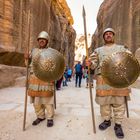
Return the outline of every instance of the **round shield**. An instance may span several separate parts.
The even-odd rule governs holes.
[[[101,74],[106,83],[111,86],[117,88],[123,88],[127,87],[133,83],[135,82],[138,77],[140,73],[140,66],[137,60],[132,54],[124,52],[118,52],[113,54],[104,60],[101,67]]]
[[[50,81],[54,81],[60,79],[64,72],[65,64],[64,58],[62,54],[56,50],[51,48],[43,49],[36,49],[38,48],[34,49],[32,55],[33,53],[33,62],[32,60],[33,70],[34,72],[36,77],[43,81],[49,82]]]

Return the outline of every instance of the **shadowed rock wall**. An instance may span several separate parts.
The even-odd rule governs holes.
[[[49,43],[51,47],[58,50],[64,55],[65,59],[66,65],[73,67],[74,63],[74,55],[75,43],[76,33],[74,29],[72,28],[73,20],[70,10],[65,0],[30,0],[30,4],[28,0],[0,0],[0,65],[0,72],[1,70],[0,77],[0,88],[13,85],[16,78],[26,75],[26,71],[24,62],[24,53],[27,49],[28,45],[29,45],[30,50],[37,45],[37,37],[39,33],[43,30],[47,31],[50,35],[50,39]],[[23,66],[18,68],[13,66]],[[30,8],[30,13],[28,12]]]
[[[130,48],[131,51],[133,52],[140,47],[140,5],[140,1],[138,0],[104,0],[104,1],[100,7],[97,18],[97,28],[95,33],[94,34],[92,42],[92,48],[95,48],[103,45],[104,41],[103,43],[102,34],[104,29],[108,27],[111,27],[115,29],[116,33],[116,42],[120,44],[123,44]]]
[[[14,50],[13,39],[12,35],[13,33],[13,9],[14,11],[13,6],[13,0],[0,0],[0,52],[4,50],[8,50],[10,51]]]
[[[65,56],[66,62],[68,65],[72,67],[74,58],[74,51],[75,45],[74,45],[76,34],[73,28],[72,29],[73,19],[71,15],[70,10],[65,0],[30,0],[30,4],[29,5],[29,0],[0,0],[0,28],[0,37],[0,51],[2,54],[2,58],[0,53],[0,63],[3,64],[15,66],[24,66],[24,63],[20,63],[16,62],[14,57],[15,57],[17,58],[16,54],[21,54],[23,59],[23,55],[29,43],[30,45],[30,49],[36,46],[36,40],[38,33],[42,31],[43,30],[47,31],[50,35],[50,47],[54,48],[58,50]],[[28,22],[29,13],[28,11],[29,7],[31,11],[30,14],[30,28]],[[11,59],[10,52],[16,52],[15,56],[11,57],[14,59]],[[29,39],[29,30],[30,32],[30,42]],[[6,62],[5,64],[5,60],[6,58]],[[21,61],[24,62],[22,59]]]

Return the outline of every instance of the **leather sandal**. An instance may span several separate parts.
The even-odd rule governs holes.
[[[42,121],[46,119],[44,118],[45,119],[38,118],[34,121],[33,121],[32,125],[37,125]]]
[[[124,138],[124,134],[122,128],[120,124],[115,124],[114,128],[116,136],[118,137],[116,138]]]
[[[54,124],[52,118],[51,120],[47,120],[47,127],[52,127],[53,125]]]
[[[110,126],[111,126],[111,121],[109,119],[108,121],[104,120],[104,122],[102,122],[99,126],[100,131],[101,130],[105,130],[106,129]]]

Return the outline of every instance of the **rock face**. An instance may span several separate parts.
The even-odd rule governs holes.
[[[22,67],[10,66],[4,65],[0,65],[0,88],[11,86],[15,85],[16,79],[18,77],[23,77],[21,76],[26,75],[26,68]],[[24,82],[25,84],[25,79]]]
[[[100,7],[97,18],[97,28],[95,33],[93,37],[92,44],[92,48],[95,48],[103,45],[102,33],[105,28],[110,27],[114,28],[116,32],[116,41],[117,43],[126,45],[133,53],[137,50],[136,49],[140,48],[140,6],[140,1],[138,0],[132,1],[134,0],[104,0],[104,1]]]
[[[30,48],[30,49],[36,46],[37,43],[36,40],[38,33],[44,30],[48,32],[50,36],[50,47],[54,48],[61,52],[65,57],[66,59],[66,63],[70,66],[74,65],[73,64],[74,56],[74,51],[75,45],[74,45],[76,34],[73,28],[72,29],[73,19],[70,10],[65,0],[31,0],[29,4],[29,0],[0,0],[0,37],[0,53],[2,53],[2,59],[0,54],[0,58],[1,60],[0,62],[1,64],[5,64],[5,58],[7,61],[6,65],[9,65],[24,66],[24,63],[22,64],[15,61],[13,60],[18,57],[16,54],[21,54],[22,56],[21,61],[24,62],[23,59],[23,54],[29,44]],[[9,52],[16,52],[14,56],[12,58],[14,59],[8,59],[11,58]],[[29,14],[29,10],[30,8],[30,12]]]
[[[29,45],[29,50],[37,46],[37,37],[40,32],[44,30],[48,32],[50,36],[49,46],[56,49],[62,53],[65,57],[66,65],[72,67],[74,64],[74,55],[75,43],[76,33],[74,29],[72,28],[73,20],[70,10],[65,0],[0,0],[0,64],[8,65],[11,66],[11,70],[13,73],[13,66],[20,66],[25,67],[24,60],[24,53]],[[1,76],[1,80],[0,87],[11,85],[11,81],[12,81],[20,75],[17,74],[16,76],[12,76],[13,80],[9,80],[9,82],[7,82],[8,79],[5,80],[3,76]],[[6,71],[10,72],[10,67],[7,67]],[[27,73],[25,73],[19,76],[23,76]],[[5,73],[0,73],[5,76]]]
[[[86,52],[85,43],[85,39],[84,35],[80,34],[78,35],[77,35],[75,43],[75,60],[76,62],[79,61],[83,62],[84,58],[85,60]],[[88,44],[89,47],[91,43],[91,36],[89,33],[87,36]]]

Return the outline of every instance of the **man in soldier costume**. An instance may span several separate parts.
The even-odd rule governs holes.
[[[115,88],[110,86],[106,84],[101,75],[101,66],[103,61],[109,56],[114,53],[119,52],[126,52],[131,53],[126,47],[122,45],[118,45],[114,43],[114,39],[115,33],[113,29],[111,28],[106,28],[103,33],[103,37],[105,44],[103,46],[96,49],[95,50],[91,55],[89,61],[86,63],[91,66],[92,69],[95,69],[96,79],[96,101],[100,106],[100,113],[104,120],[99,126],[100,131],[101,130],[104,130],[111,126],[111,119],[113,118],[115,123],[114,129],[115,133],[118,138],[123,138],[124,136],[124,134],[122,128],[122,122],[125,112],[125,107],[126,109],[125,102],[125,98],[126,96],[129,97],[130,89],[126,88]],[[114,119],[113,117],[112,114],[112,110],[113,110],[114,115]]]
[[[27,60],[28,58],[31,63],[30,64],[30,74],[28,90],[28,94],[30,97],[30,102],[33,103],[33,104],[37,118],[37,119],[33,121],[32,125],[37,125],[44,120],[45,120],[45,108],[47,112],[47,127],[51,127],[53,126],[54,108],[54,82],[45,82],[41,80],[36,77],[33,71],[33,67],[32,63],[33,57],[35,54],[34,48],[29,55],[27,54],[25,54],[25,59]],[[40,32],[37,39],[38,43],[38,52],[44,49],[48,48],[49,36],[47,32],[43,31],[41,32]]]

